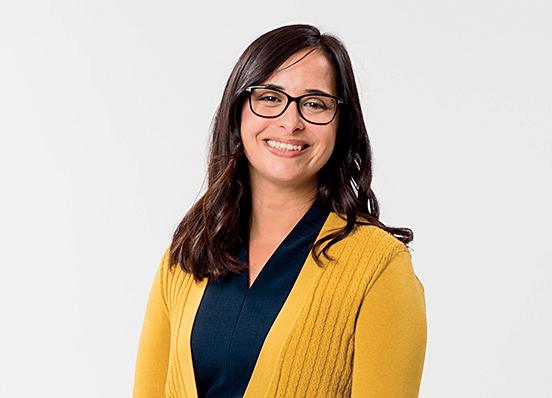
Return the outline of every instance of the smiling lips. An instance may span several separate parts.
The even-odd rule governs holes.
[[[303,141],[295,140],[283,140],[265,139],[264,141],[266,146],[269,151],[278,156],[283,157],[293,157],[302,155],[306,150],[310,146]],[[292,144],[296,142],[300,144]]]
[[[309,146],[305,141],[297,140],[276,139],[272,138],[268,138],[264,140],[270,148],[277,149],[281,151],[288,151],[299,152],[303,150]]]

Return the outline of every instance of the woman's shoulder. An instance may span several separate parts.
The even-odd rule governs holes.
[[[190,283],[193,279],[193,275],[183,270],[180,263],[171,264],[170,259],[170,255],[171,245],[169,245],[164,249],[160,263],[158,267],[158,277],[161,285],[166,289],[174,288],[175,285],[182,286]]]
[[[393,255],[401,251],[408,251],[407,246],[400,240],[389,232],[377,225],[369,224],[368,220],[360,216],[357,216],[355,226],[349,235],[343,239],[351,249],[365,251],[367,250],[380,252],[383,254]],[[347,222],[345,216],[332,212],[330,214],[329,227],[332,231],[343,228]]]
[[[352,231],[343,239],[328,248],[328,253],[335,261],[328,260],[328,272],[324,272],[321,278],[324,286],[329,286],[331,291],[348,292],[348,300],[355,302],[359,305],[365,295],[390,265],[397,264],[393,269],[402,268],[405,272],[409,267],[410,255],[405,244],[393,235],[379,226],[371,224],[357,223]],[[347,221],[333,212],[328,222],[329,232],[335,232],[334,228],[341,229],[346,225]],[[401,259],[395,263],[394,259]],[[398,274],[394,272],[393,277]]]
[[[363,275],[364,283],[368,283],[372,279],[377,277],[391,262],[391,260],[401,253],[410,253],[405,244],[396,237],[384,229],[376,225],[370,224],[365,224],[366,220],[362,219],[363,223],[357,223],[352,231],[343,239],[335,244],[335,248],[331,246],[328,252],[332,255],[336,255],[339,263],[344,269],[348,269],[352,275]],[[330,215],[329,226],[332,231],[342,228],[347,224],[345,219],[332,212]]]

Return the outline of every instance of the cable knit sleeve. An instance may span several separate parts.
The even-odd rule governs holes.
[[[360,308],[355,328],[352,386],[352,398],[364,397],[391,398],[409,398],[418,396],[425,356],[427,335],[425,295],[423,286],[414,273],[409,251],[401,250],[392,258],[376,280],[367,291]]]
[[[167,374],[170,344],[170,325],[168,309],[164,295],[164,289],[163,285],[166,274],[168,253],[168,248],[164,254],[155,276],[150,292],[143,323],[136,362],[133,398],[158,398],[165,397],[165,385]]]

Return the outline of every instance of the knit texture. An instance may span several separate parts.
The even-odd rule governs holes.
[[[325,397],[350,396],[351,388],[354,329],[357,312],[366,289],[382,270],[388,259],[402,248],[400,244],[386,237],[380,228],[365,228],[339,247],[340,264],[328,268],[317,283],[314,294],[302,310],[291,335],[284,348],[279,362],[278,371],[270,385],[269,396],[288,397],[320,396]],[[371,263],[372,267],[358,266]]]
[[[285,337],[280,345],[266,347],[276,360],[257,375],[263,386],[263,397],[415,397],[418,393],[425,352],[426,334],[424,289],[413,271],[408,250],[404,244],[384,230],[374,226],[358,226],[354,233],[331,247],[328,253],[337,260],[331,263],[323,255],[324,268],[285,327]],[[170,270],[167,263],[167,248],[157,272],[150,295],[138,353],[134,392],[135,397],[166,397],[177,398],[197,396],[190,386],[195,386],[189,350],[188,334],[182,332],[183,316],[190,323],[197,308],[186,308],[191,291],[197,289],[192,277],[177,267]],[[390,309],[374,320],[367,313],[362,325],[356,325],[364,302],[371,300],[372,289],[377,300],[366,304],[373,314]],[[344,222],[332,213],[325,227],[341,227]],[[387,359],[395,361],[397,357],[402,364],[388,364],[397,368],[392,371],[378,368],[377,362],[384,366]],[[382,278],[382,288],[375,289],[381,276],[387,272],[389,277]],[[355,358],[355,346],[362,351],[362,358]],[[253,386],[248,385],[245,396]],[[396,336],[393,341],[388,341],[390,336]],[[268,336],[265,345],[271,345]],[[384,324],[376,325],[380,318]]]

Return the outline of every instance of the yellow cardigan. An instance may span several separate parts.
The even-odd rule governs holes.
[[[309,254],[291,291],[265,339],[244,396],[248,398],[275,397],[351,397],[402,398],[417,397],[425,358],[427,332],[424,289],[414,272],[409,251],[404,244],[387,232],[375,226],[358,226],[354,233],[331,247],[328,252],[338,261],[332,263],[323,256],[324,268],[320,268]],[[197,398],[190,340],[194,319],[208,280],[199,283],[178,267],[168,269],[167,249],[158,268],[149,297],[137,355],[134,385],[134,398]],[[331,211],[316,239],[345,225],[345,221]]]

